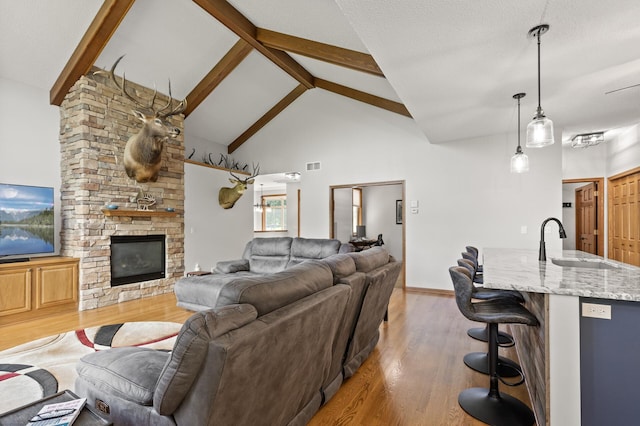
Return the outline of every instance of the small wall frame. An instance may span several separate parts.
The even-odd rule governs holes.
[[[402,200],[396,200],[396,224],[402,224],[403,222],[403,213]]]

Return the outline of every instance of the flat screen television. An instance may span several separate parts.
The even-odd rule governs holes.
[[[19,256],[54,253],[54,190],[50,187],[43,187],[7,184],[0,183],[0,261],[25,260]]]

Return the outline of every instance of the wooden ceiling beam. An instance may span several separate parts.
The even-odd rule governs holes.
[[[267,124],[288,106],[307,90],[307,89],[304,85],[300,84],[287,95],[251,126],[251,127],[244,132],[228,146],[228,154],[232,153],[251,137]]]
[[[355,70],[383,77],[384,75],[371,55],[360,52],[318,42],[261,28],[257,28],[256,39],[267,47],[298,54]]]
[[[291,76],[308,89],[314,88],[314,77],[305,69],[292,58],[284,52],[265,46],[256,39],[257,28],[242,14],[225,0],[192,0],[208,13],[248,43],[254,48]]]
[[[50,104],[59,106],[70,89],[78,79],[89,71],[129,10],[135,0],[105,0],[92,22],[57,79],[50,91]]]
[[[187,107],[184,113],[186,117],[197,108],[218,85],[240,64],[254,48],[241,38],[236,43],[193,90],[187,96]]]
[[[412,116],[403,104],[357,90],[328,81],[317,78],[315,80],[316,87],[356,100],[409,117]]]

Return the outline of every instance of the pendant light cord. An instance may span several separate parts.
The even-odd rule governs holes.
[[[537,34],[537,40],[538,58],[538,62],[537,66],[538,70],[538,113],[540,113],[541,109],[541,70],[540,61],[541,63],[540,56],[540,43],[541,29],[538,29]]]
[[[527,93],[518,93],[514,95],[513,94],[513,98],[517,100],[518,122],[518,144],[516,152],[516,154],[522,154],[521,141],[521,101],[520,103],[521,98],[525,97]]]
[[[520,120],[520,97],[517,98],[518,106],[518,145],[517,152],[521,152],[520,133],[521,133]]]

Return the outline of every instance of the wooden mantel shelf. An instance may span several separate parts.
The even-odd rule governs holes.
[[[110,209],[102,209],[102,211],[105,216],[114,217],[118,216],[131,217],[177,217],[177,211],[153,210],[132,210]]]

